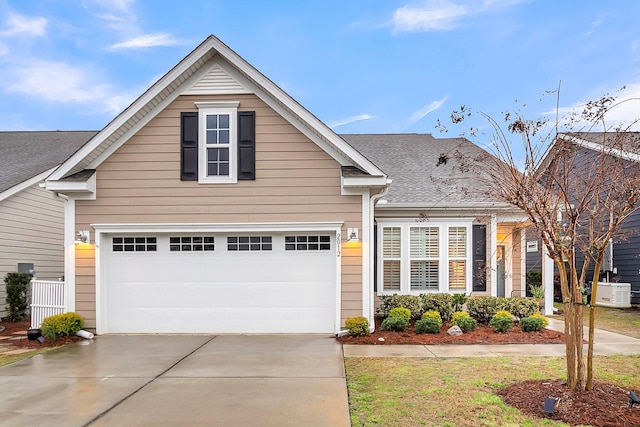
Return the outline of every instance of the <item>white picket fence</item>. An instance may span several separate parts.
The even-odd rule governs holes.
[[[53,315],[63,313],[65,305],[65,282],[59,281],[31,280],[31,328],[39,328],[44,318]]]

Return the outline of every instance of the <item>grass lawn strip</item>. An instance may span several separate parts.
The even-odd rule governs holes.
[[[0,353],[0,367],[19,361],[25,359],[32,357],[36,355],[44,353],[51,350],[56,347],[45,347],[47,348],[38,349],[16,354],[10,351],[6,353]]]
[[[433,359],[399,358],[345,358],[349,396],[351,421],[353,426],[387,426],[391,427],[420,426],[565,426],[566,424],[548,420],[532,418],[522,415],[519,411],[504,404],[494,391],[507,385],[531,379],[565,379],[565,358],[531,357],[499,357],[501,358]],[[627,389],[640,390],[640,376],[633,374],[640,372],[640,356],[626,356],[594,357],[596,381],[608,382]]]
[[[595,328],[614,332],[640,339],[640,308],[636,307],[626,309],[603,307],[596,307],[595,312]],[[584,306],[583,315],[584,325],[588,327],[589,309]],[[561,303],[555,302],[554,307],[560,310],[563,308]],[[551,316],[563,321],[562,314]]]

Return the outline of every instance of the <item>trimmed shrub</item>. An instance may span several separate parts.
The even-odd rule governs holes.
[[[452,324],[456,325],[459,323],[457,323],[460,318],[471,318],[468,312],[461,311],[457,311],[453,313],[451,322]]]
[[[472,331],[476,329],[477,324],[476,320],[468,316],[466,317],[463,316],[458,319],[457,320],[457,325],[462,331],[464,333]]]
[[[453,298],[451,294],[447,293],[428,293],[426,294],[420,294],[420,300],[422,305],[422,309],[424,312],[433,310],[439,312],[441,317],[442,321],[449,321],[453,313]]]
[[[519,319],[530,316],[539,311],[538,301],[532,298],[516,297],[506,298],[506,305],[505,309],[511,313],[515,317]]]
[[[503,333],[507,332],[512,329],[514,323],[511,315],[508,311],[504,310],[500,310],[490,319],[489,325],[493,328],[494,332]]]
[[[543,324],[543,328],[546,328],[549,324],[549,322],[547,318],[538,311],[535,312],[535,313],[530,316],[531,317],[539,318],[542,320]]]
[[[400,317],[404,318],[408,322],[410,321],[411,317],[411,311],[408,309],[401,307],[397,307],[390,310],[389,313],[388,317]]]
[[[421,318],[423,319],[427,318],[431,318],[436,319],[442,323],[442,319],[440,313],[437,311],[433,310],[429,310],[424,312]]]
[[[544,328],[543,324],[543,320],[539,317],[532,316],[530,317],[525,317],[520,320],[520,326],[523,331],[526,332],[540,331]]]
[[[422,312],[421,307],[420,298],[415,295],[401,295],[396,294],[392,295],[387,295],[381,296],[381,303],[377,310],[377,312],[381,313],[384,317],[388,316],[391,309],[398,307],[407,308],[411,313],[413,319],[419,318]]]
[[[479,323],[484,324],[488,324],[496,313],[504,308],[506,299],[492,296],[472,296],[467,298],[466,304],[469,315]]]
[[[68,312],[47,317],[43,321],[40,328],[44,337],[54,340],[58,337],[74,335],[84,327],[84,319],[79,314],[72,312]]]
[[[369,323],[366,317],[360,316],[358,317],[353,317],[345,319],[345,327],[348,331],[350,336],[366,336],[370,334],[369,327]]]
[[[416,333],[420,334],[429,333],[436,334],[440,333],[442,325],[442,321],[438,318],[432,317],[425,317],[423,314],[423,318],[415,322],[415,327]],[[432,313],[438,313],[432,311]],[[424,313],[426,314],[430,312]]]
[[[21,321],[27,317],[28,299],[28,288],[30,280],[29,275],[22,273],[11,272],[6,274],[4,281],[6,285],[6,305],[7,315],[4,319],[11,322]]]
[[[402,332],[407,330],[408,324],[408,320],[402,317],[387,317],[382,323],[380,327],[380,331],[400,331]]]

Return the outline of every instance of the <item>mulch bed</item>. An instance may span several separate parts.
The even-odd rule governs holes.
[[[635,405],[629,409],[629,402],[628,391],[613,385],[599,383],[595,383],[592,391],[572,391],[568,389],[565,382],[561,380],[534,380],[521,382],[497,391],[505,403],[520,410],[521,412],[530,416],[564,422],[571,425],[584,425],[608,427],[623,427],[640,426],[640,405]],[[544,401],[548,396],[557,399],[554,413],[548,415],[544,411]]]
[[[36,349],[46,347],[55,347],[74,342],[82,341],[84,339],[77,336],[69,336],[65,337],[60,337],[54,340],[52,340],[45,338],[43,344],[36,340],[21,339],[15,340],[0,340],[0,344],[5,345],[10,345],[13,347],[23,349]],[[19,322],[10,322],[4,321],[0,322],[0,330],[4,326],[4,330],[0,332],[0,337],[6,336],[13,337],[27,337],[26,331],[30,328],[30,320],[27,319]],[[16,332],[25,332],[17,335],[13,333]]]

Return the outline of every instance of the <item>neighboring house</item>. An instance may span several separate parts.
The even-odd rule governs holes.
[[[618,282],[631,284],[631,304],[640,304],[640,212],[636,212],[623,223],[621,233],[625,235],[624,239],[614,240],[612,247],[612,256],[610,262],[604,261],[602,268],[601,278],[608,277]],[[567,134],[561,133],[554,141],[551,147],[547,150],[539,168],[544,168],[554,157],[557,148],[561,141],[563,150],[571,149],[575,156],[576,162],[584,164],[585,160],[598,155],[603,149],[602,142],[605,134],[597,132],[582,132]],[[610,151],[612,155],[629,162],[627,167],[640,167],[640,133],[629,132],[625,134],[628,139],[624,147],[629,150],[624,152]],[[541,271],[543,262],[542,253],[542,242],[535,237],[535,233],[529,233],[529,240],[528,245],[537,249],[526,254],[527,258],[527,271]],[[587,272],[587,277],[591,278],[593,274],[593,262]],[[577,254],[577,263],[580,268],[582,264],[582,257]],[[555,290],[557,296],[560,290]],[[556,270],[555,266],[548,264]]]
[[[0,317],[5,317],[6,296],[4,280],[7,273],[19,271],[19,266],[27,272],[32,264],[37,277],[43,279],[60,279],[64,272],[63,220],[64,216],[64,206],[62,201],[41,187],[46,176],[92,137],[97,132],[67,131],[46,131],[42,132],[21,131],[17,132],[0,132]]]
[[[79,312],[96,333],[335,333],[342,329],[346,318],[365,315],[372,322],[378,293],[442,291],[490,294],[500,293],[498,275],[487,275],[485,265],[505,267],[504,295],[522,294],[522,236],[517,229],[518,212],[502,204],[454,194],[444,199],[439,194],[423,194],[431,168],[446,178],[457,174],[435,166],[439,155],[453,140],[436,140],[428,135],[413,136],[377,135],[340,137],[217,38],[210,36],[47,178],[46,189],[66,195],[65,220],[67,310]],[[396,150],[415,148],[394,162],[386,162],[385,144],[393,144]],[[405,169],[434,154],[416,174]],[[464,150],[482,151],[465,140],[455,140]],[[474,283],[474,263],[482,271]],[[381,246],[376,249],[375,222]],[[374,289],[375,275],[384,278]],[[471,183],[473,175],[466,173],[463,179]]]

